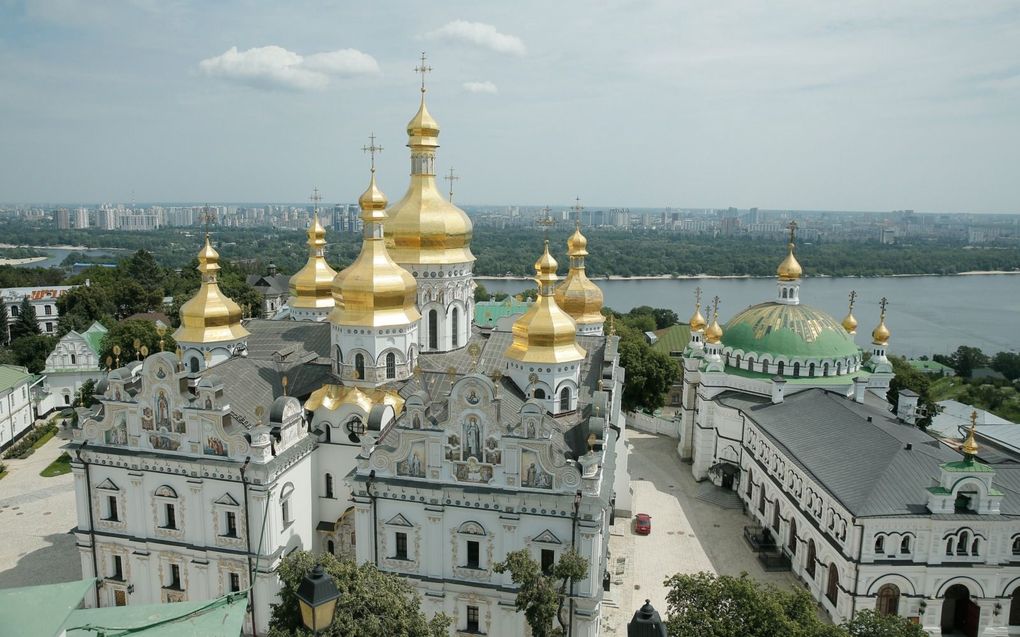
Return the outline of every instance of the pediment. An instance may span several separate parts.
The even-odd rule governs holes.
[[[105,478],[101,483],[96,486],[96,489],[103,490],[114,491],[118,491],[120,490],[109,478]]]
[[[402,514],[398,514],[385,523],[391,526],[414,527]]]
[[[534,538],[532,542],[536,542],[552,544],[562,544],[558,537],[549,530],[547,529]]]
[[[240,506],[236,499],[234,499],[230,493],[225,493],[225,494],[216,500],[215,500],[214,504],[222,505],[227,506]]]

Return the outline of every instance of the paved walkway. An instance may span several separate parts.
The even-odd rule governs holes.
[[[741,510],[723,509],[697,499],[701,486],[692,477],[689,465],[682,463],[675,450],[676,440],[628,429],[627,440],[631,453],[629,462],[634,500],[634,513],[648,513],[652,518],[652,533],[646,537],[633,534],[632,520],[618,520],[610,539],[611,559],[614,566],[621,557],[627,558],[621,584],[614,583],[610,596],[619,606],[606,608],[604,635],[626,635],[626,625],[647,598],[664,617],[667,610],[665,580],[673,574],[705,571],[717,574],[738,575],[744,571],[757,580],[783,586],[796,585],[796,579],[788,573],[766,573],[742,538],[743,527],[751,522]]]
[[[45,479],[38,474],[61,454],[64,441],[53,438],[25,460],[8,459],[3,461],[8,467],[9,474],[0,481],[0,526],[3,530],[3,540],[0,544],[0,588],[14,587],[77,580],[81,578],[80,560],[74,537],[70,532],[76,525],[76,516],[73,478],[71,473]]]

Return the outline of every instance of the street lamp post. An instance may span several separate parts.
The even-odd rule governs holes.
[[[297,591],[303,625],[317,635],[321,631],[329,628],[333,621],[339,592],[331,576],[326,573],[318,563],[302,581]]]

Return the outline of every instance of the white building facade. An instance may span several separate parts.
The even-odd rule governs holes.
[[[55,409],[70,407],[74,402],[84,383],[89,380],[97,382],[105,375],[99,356],[102,339],[108,330],[98,322],[94,322],[88,329],[80,333],[72,330],[62,337],[47,358],[43,374],[45,378],[37,390],[36,411],[39,417]]]
[[[34,420],[33,398],[31,388],[33,381],[33,377],[26,368],[10,365],[0,365],[0,450],[6,449],[25,431],[33,424]]]

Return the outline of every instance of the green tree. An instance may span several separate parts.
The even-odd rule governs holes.
[[[695,574],[677,574],[666,580],[667,591],[667,630],[670,637],[810,637],[846,635],[839,628],[824,625],[817,615],[814,602],[807,592],[798,588],[781,589],[759,583],[743,574],[739,577],[717,576],[702,572]]]
[[[135,319],[122,321],[113,325],[103,337],[100,353],[100,360],[104,365],[107,357],[118,358],[113,352],[114,345],[118,346],[122,349],[119,357],[121,366],[137,359],[142,346],[147,347],[150,354],[160,352],[159,344],[160,340],[154,323],[147,320]],[[168,332],[163,338],[165,351],[172,352],[176,350],[176,343]],[[134,345],[135,340],[140,341],[137,350]]]
[[[950,364],[961,378],[969,378],[973,370],[981,367],[985,367],[989,365],[989,358],[979,348],[961,345],[957,349],[949,358]]]
[[[17,317],[10,327],[10,336],[11,342],[22,337],[41,334],[37,319],[35,309],[26,296],[21,302],[18,307]]]
[[[162,294],[164,274],[152,254],[145,250],[138,250],[124,262],[124,274],[147,289],[157,290]]]
[[[529,550],[523,549],[508,553],[504,560],[493,565],[493,570],[498,573],[510,572],[512,581],[518,586],[516,609],[524,614],[534,637],[558,637],[566,634],[567,622],[563,617],[562,612],[569,586],[587,577],[588,561],[571,549],[564,552],[548,573],[543,573],[538,563],[531,556]],[[554,627],[554,620],[558,620],[560,627]]]
[[[928,633],[919,625],[912,622],[906,618],[896,615],[884,615],[871,610],[857,611],[852,620],[841,624],[841,628],[852,637],[927,637]]]
[[[624,386],[622,398],[622,405],[625,410],[642,409],[651,413],[665,404],[665,396],[671,386],[679,378],[679,367],[676,362],[666,354],[653,350],[648,343],[640,327],[633,327],[633,319],[624,317],[622,321],[614,321],[620,340],[619,348],[621,365],[626,369],[627,381]],[[638,321],[642,323],[653,320],[650,314],[639,316]]]
[[[381,572],[370,563],[359,565],[349,560],[339,560],[329,553],[315,555],[306,551],[294,551],[283,558],[277,569],[282,585],[280,592],[280,603],[273,605],[269,637],[307,636],[311,633],[303,628],[296,592],[302,580],[315,564],[320,564],[333,579],[340,593],[333,623],[329,629],[319,633],[325,637],[446,637],[451,620],[441,613],[428,619],[422,611],[420,599],[410,584],[404,579],[394,574]]]
[[[115,314],[116,308],[107,289],[97,284],[88,286],[82,285],[71,288],[58,298],[57,305],[60,316],[58,324],[58,332],[62,335],[72,330],[81,331],[88,328],[94,321],[109,323],[109,318]]]
[[[999,352],[992,358],[991,367],[1005,376],[1012,381],[1014,381],[1020,378],[1020,353],[1014,352]]]
[[[10,348],[14,364],[26,367],[30,373],[39,374],[45,367],[46,358],[55,346],[57,341],[56,337],[39,334],[30,334],[11,341]]]
[[[7,345],[9,338],[9,314],[5,303],[0,302],[0,346]]]
[[[918,394],[918,408],[919,416],[914,424],[923,429],[929,426],[934,416],[938,414],[941,409],[934,398],[931,386],[931,379],[925,374],[915,369],[902,357],[890,356],[889,360],[893,368],[894,375],[887,393],[887,399],[895,413],[898,407],[899,391],[906,389],[911,390]]]
[[[87,379],[82,385],[76,394],[72,406],[77,407],[92,407],[97,401],[94,397],[96,383],[94,379]]]

